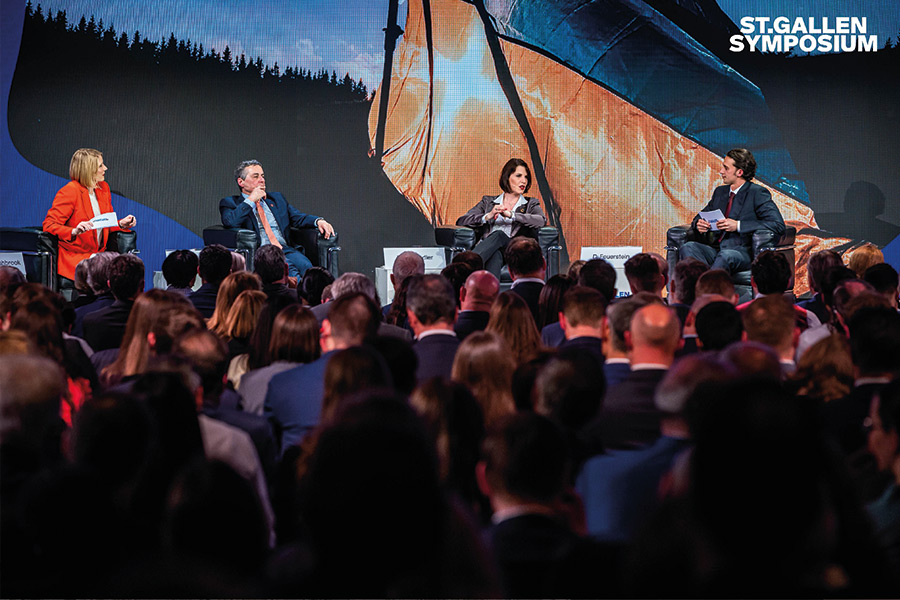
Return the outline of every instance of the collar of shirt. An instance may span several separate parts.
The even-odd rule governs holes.
[[[534,514],[554,517],[557,515],[550,509],[541,505],[531,504],[525,504],[504,509],[497,511],[492,515],[491,520],[493,524],[498,524],[506,520],[521,516]]]
[[[609,358],[605,360],[605,364],[630,364],[629,358],[615,357],[613,358]]]
[[[736,196],[746,183],[744,183],[736,189],[732,190],[735,195]]]
[[[891,382],[891,377],[861,377],[856,379],[854,383],[854,387],[859,387],[864,385],[875,384],[886,384]]]
[[[518,199],[516,203],[513,208],[514,210],[523,204],[527,204],[527,201],[523,195],[519,195]],[[502,204],[504,196],[504,193],[501,193],[498,197],[494,199],[494,204]]]
[[[456,337],[455,332],[451,329],[432,329],[423,332],[416,337],[417,340],[420,340],[426,337],[433,335],[448,335]]]
[[[530,277],[522,278],[517,279],[513,282],[511,287],[515,287],[517,285],[521,283],[531,282],[545,284],[544,280],[540,278]]]
[[[647,370],[668,370],[669,366],[664,364],[650,363],[640,363],[638,364],[632,364],[631,369],[632,371]]]

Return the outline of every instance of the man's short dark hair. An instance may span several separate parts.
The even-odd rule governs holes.
[[[674,277],[675,291],[682,304],[692,305],[696,297],[695,293],[696,283],[701,275],[709,270],[709,266],[702,261],[695,258],[685,258],[676,263],[674,271]]]
[[[864,274],[864,280],[872,285],[876,291],[882,294],[886,294],[897,290],[898,286],[898,272],[890,265],[886,263],[878,263],[868,268]]]
[[[178,288],[186,288],[192,285],[198,273],[199,260],[196,254],[189,250],[175,250],[168,255],[162,264],[162,273],[168,284]]]
[[[441,272],[441,276],[445,277],[452,285],[454,292],[454,296],[459,304],[460,289],[464,286],[468,277],[474,272],[470,264],[462,262],[452,263],[446,267]]]
[[[782,295],[774,295],[767,297],[761,297],[752,301],[742,313],[742,321],[748,340],[764,344],[776,350],[781,350],[784,345],[790,343],[796,323],[796,316],[792,304]]]
[[[844,266],[840,255],[832,250],[822,250],[813,254],[809,259],[807,265],[807,276],[810,289],[815,292],[821,292],[822,285],[826,273],[830,268]]]
[[[200,378],[203,389],[204,403],[214,406],[218,405],[219,399],[224,389],[224,377],[227,372],[229,361],[228,350],[223,340],[209,330],[192,328],[182,335],[175,341],[173,350],[176,355],[187,360],[194,371]]]
[[[695,318],[695,325],[698,338],[702,344],[703,350],[722,350],[730,344],[742,340],[743,327],[741,315],[731,302],[723,302],[712,302],[700,309]]]
[[[519,275],[527,275],[539,272],[544,266],[544,260],[542,251],[538,242],[532,238],[525,236],[518,236],[509,242],[504,253],[506,262],[510,272]]]
[[[728,150],[726,156],[731,158],[734,162],[736,169],[741,169],[743,172],[741,177],[747,181],[751,181],[755,176],[756,169],[757,165],[755,159],[749,150],[741,148]]]
[[[579,272],[577,284],[583,286],[592,288],[598,291],[610,302],[614,299],[616,292],[616,282],[617,274],[612,265],[603,259],[598,258],[587,261],[581,268]]]
[[[841,263],[841,265],[827,269],[822,280],[819,283],[822,299],[826,306],[835,307],[834,296],[835,291],[842,282],[849,280],[857,279],[856,273]]]
[[[361,292],[352,292],[342,295],[332,302],[327,318],[331,326],[331,336],[353,345],[357,345],[376,336],[381,317],[381,310],[372,298]]]
[[[455,255],[451,261],[451,264],[460,263],[460,262],[468,264],[472,267],[472,272],[484,269],[484,262],[481,256],[474,252],[470,251],[464,251]]]
[[[254,272],[261,278],[263,285],[267,285],[282,279],[285,273],[286,258],[282,249],[272,244],[268,244],[259,248],[254,255]]]
[[[200,276],[204,281],[217,286],[229,275],[231,271],[232,259],[230,251],[220,244],[212,244],[203,248],[200,253],[198,263]]]
[[[900,367],[900,314],[896,309],[884,306],[868,306],[858,309],[849,320],[850,345],[853,362],[863,376],[889,373],[896,376]]]
[[[788,288],[792,274],[789,262],[783,254],[770,250],[762,252],[756,257],[751,266],[751,274],[759,293],[765,295],[785,292]]]
[[[518,413],[504,418],[496,429],[490,433],[484,442],[482,452],[487,479],[492,488],[499,492],[504,492],[519,499],[542,503],[552,502],[564,490],[569,464],[569,457],[565,437],[560,428],[547,418],[533,413]]]
[[[144,279],[145,270],[142,260],[133,254],[123,254],[114,258],[109,266],[109,282],[110,288],[115,298],[121,300],[133,299],[140,292]]]
[[[441,275],[429,274],[411,277],[407,294],[407,307],[424,326],[432,325],[442,320],[450,325],[454,324],[457,305],[453,293],[453,288],[449,281]]]
[[[735,292],[734,284],[730,274],[726,270],[717,268],[703,272],[698,278],[694,287],[695,298],[708,294],[717,294],[727,298],[731,298]]]
[[[529,166],[524,160],[516,158],[512,158],[505,164],[501,171],[499,182],[501,188],[504,192],[513,193],[509,186],[509,178],[514,172],[520,166],[525,168],[528,180],[524,191],[527,193],[531,186],[532,182],[532,175]]]
[[[660,282],[660,274],[659,265],[654,257],[647,253],[638,253],[628,259],[624,265],[625,274],[629,282],[636,292],[641,291],[656,292]]]
[[[608,301],[601,293],[594,289],[586,286],[575,286],[567,291],[563,297],[562,310],[568,323],[574,326],[582,325],[599,326],[606,313]]]

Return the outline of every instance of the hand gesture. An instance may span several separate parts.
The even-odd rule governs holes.
[[[248,197],[249,200],[255,203],[257,203],[266,197],[266,193],[265,184],[262,183],[252,190]]]
[[[502,206],[498,205],[494,205],[493,207],[486,217],[486,220],[491,221],[496,220],[497,216],[503,213]]]
[[[334,227],[324,219],[320,219],[316,222],[318,229],[326,240],[330,238],[334,233]]]
[[[731,232],[736,232],[738,227],[738,221],[728,218],[724,218],[717,221],[717,228],[722,231]]]
[[[77,226],[72,229],[72,238],[73,238],[87,231],[94,229],[93,224],[89,221],[81,221]]]
[[[132,215],[128,215],[118,221],[118,226],[121,228],[126,229],[134,227],[136,224],[136,218]]]
[[[703,218],[699,218],[696,224],[697,231],[701,233],[707,233],[710,229],[710,223]]]

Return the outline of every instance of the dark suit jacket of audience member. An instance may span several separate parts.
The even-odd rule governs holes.
[[[607,388],[621,383],[626,378],[631,371],[630,363],[626,362],[616,362],[612,363],[604,362],[604,372]]]
[[[277,451],[272,426],[267,418],[220,405],[215,407],[204,405],[202,409],[203,414],[245,431],[250,437],[256,449],[259,460],[269,480],[274,473]]]
[[[187,296],[190,301],[205,319],[211,318],[215,308],[216,300],[219,286],[206,282],[201,285],[197,290]]]
[[[119,347],[124,336],[126,324],[134,303],[130,301],[115,300],[112,304],[107,307],[86,315],[83,322],[84,338],[95,352],[102,350]]]
[[[324,385],[324,376],[328,361],[336,352],[332,351],[324,354],[318,359],[310,363],[300,365],[274,376],[270,382],[264,405],[264,414],[272,423],[277,437],[280,437],[280,456],[289,447],[300,442],[304,436],[320,422]]]
[[[564,340],[559,346],[559,351],[572,350],[591,352],[598,360],[602,365],[605,360],[603,349],[602,339],[589,336],[580,336],[575,338]]]
[[[291,288],[283,283],[272,283],[263,285],[262,290],[267,296],[268,302],[280,302],[282,307],[292,303],[299,303],[299,298],[296,289]]]
[[[547,325],[542,329],[541,333],[542,343],[545,347],[550,348],[559,347],[565,340],[565,334],[562,329],[561,325],[558,321]]]
[[[510,290],[523,298],[531,311],[536,324],[539,320],[539,300],[540,294],[544,286],[542,282],[535,282],[527,281],[518,284],[514,283]]]
[[[484,331],[489,320],[489,311],[484,311],[467,310],[459,313],[454,328],[457,338],[461,341],[471,334],[478,331]]]
[[[827,323],[829,319],[829,313],[820,293],[816,293],[812,298],[797,302],[796,305],[802,308],[812,312],[818,317],[821,323]]]
[[[822,408],[825,426],[847,457],[859,450],[867,447],[868,435],[864,428],[864,421],[868,416],[873,395],[886,385],[882,383],[871,383],[854,387],[847,396],[824,404]]]
[[[586,435],[593,448],[598,441],[607,449],[632,449],[641,448],[653,443],[660,435],[659,429],[661,414],[654,404],[655,390],[668,370],[662,369],[644,369],[630,372],[620,384],[608,388],[600,413],[595,421],[587,426]]]
[[[110,291],[96,297],[89,303],[75,308],[75,319],[72,331],[73,336],[84,338],[83,327],[83,320],[86,315],[109,306],[116,300]]]
[[[435,376],[450,380],[453,362],[460,343],[458,338],[452,334],[432,334],[416,341],[412,347],[418,359],[418,367],[416,373],[416,380],[420,383]]]

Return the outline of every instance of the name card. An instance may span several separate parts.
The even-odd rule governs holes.
[[[407,247],[403,248],[383,248],[384,260],[384,265],[388,270],[392,269],[394,262],[399,254],[408,251],[414,252],[422,257],[424,261],[426,271],[433,270],[442,270],[446,265],[445,249],[442,247]]]
[[[2,252],[0,255],[0,266],[9,266],[18,269],[23,275],[27,275],[24,260],[23,253],[19,252]]]

